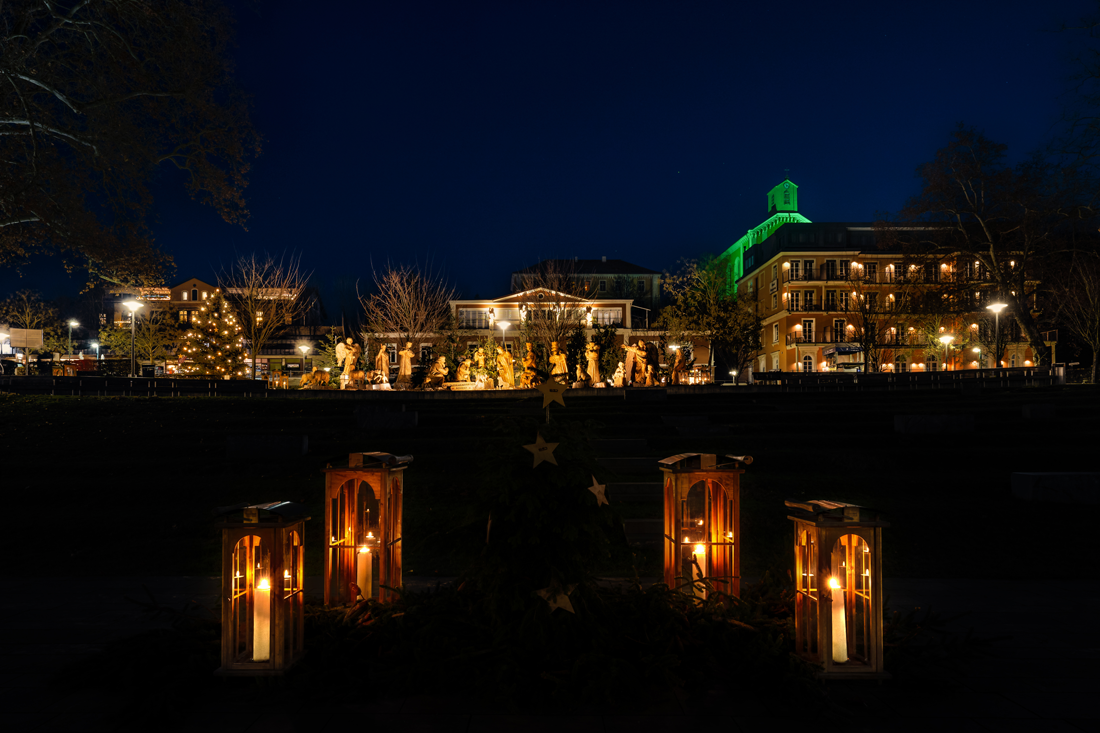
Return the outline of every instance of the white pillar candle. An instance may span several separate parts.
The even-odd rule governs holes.
[[[832,615],[832,658],[835,663],[848,663],[844,594],[836,577],[830,577],[829,584],[831,589]]]
[[[261,579],[254,590],[254,606],[253,661],[260,662],[270,660],[270,629],[271,607],[271,591],[268,579]]]
[[[358,551],[357,560],[357,565],[356,582],[360,589],[364,598],[371,598],[373,594],[371,585],[372,583],[372,555],[369,548],[365,547],[360,547]]]
[[[702,581],[705,576],[703,566],[706,562],[705,551],[705,545],[701,544],[696,544],[693,549],[693,555],[694,561],[692,570],[693,576],[693,588],[697,597],[703,598],[705,595],[705,587]]]

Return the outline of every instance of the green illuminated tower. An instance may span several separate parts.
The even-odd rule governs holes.
[[[786,223],[811,223],[810,220],[798,213],[797,185],[786,179],[768,192],[768,218],[758,226],[749,230],[723,253],[718,256],[718,260],[727,262],[727,266],[732,265],[734,281],[741,278],[744,272],[743,263],[743,255],[748,248],[765,240]]]

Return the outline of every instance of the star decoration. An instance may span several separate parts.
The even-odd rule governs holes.
[[[551,379],[541,383],[537,388],[543,395],[543,408],[548,407],[553,401],[561,404],[564,408],[565,404],[562,395],[568,388],[567,386]]]
[[[575,584],[564,588],[555,580],[550,586],[544,589],[536,591],[536,594],[542,598],[549,604],[551,613],[556,609],[560,608],[570,613],[575,613],[568,595],[572,593],[576,586]]]
[[[595,495],[597,502],[597,506],[609,503],[606,497],[605,490],[606,492],[606,485],[600,485],[593,474],[593,485],[587,489]]]
[[[533,453],[534,457],[533,468],[538,466],[541,462],[546,461],[551,463],[556,466],[557,462],[553,454],[554,448],[555,450],[559,443],[546,443],[539,433],[534,444],[525,445],[524,448]]]

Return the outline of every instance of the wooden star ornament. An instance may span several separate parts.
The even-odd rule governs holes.
[[[560,444],[556,443],[546,443],[539,433],[534,444],[525,445],[524,448],[534,454],[533,468],[538,466],[541,462],[546,461],[554,465],[558,465],[556,459],[553,454],[554,449]]]
[[[606,485],[600,485],[593,474],[593,485],[587,489],[595,495],[597,501],[597,505],[604,505],[609,503],[606,497]]]
[[[537,388],[543,395],[543,408],[548,407],[553,401],[561,404],[564,408],[565,404],[563,398],[564,391],[568,390],[568,386],[551,379],[549,379],[540,384]]]
[[[572,593],[576,586],[575,584],[569,586],[564,589],[557,581],[553,581],[549,587],[536,591],[536,594],[542,598],[548,603],[550,612],[560,608],[570,613],[575,613],[568,595]]]

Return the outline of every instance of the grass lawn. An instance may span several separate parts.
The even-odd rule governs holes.
[[[290,499],[309,505],[313,519],[307,526],[307,574],[321,574],[323,466],[353,451],[387,451],[416,457],[406,474],[405,571],[416,576],[457,575],[476,549],[457,539],[484,520],[473,505],[479,466],[533,438],[538,419],[535,400],[408,401],[406,409],[419,411],[419,427],[404,431],[359,430],[354,411],[367,400],[184,398],[72,398],[0,394],[4,490],[11,515],[16,575],[217,575],[220,547],[210,511],[217,505]],[[1086,560],[1087,514],[1078,506],[1025,503],[1010,496],[1009,477],[1013,471],[1095,471],[1100,389],[1078,386],[964,396],[954,391],[828,394],[754,394],[746,391],[645,402],[566,397],[567,407],[553,406],[553,419],[588,426],[598,438],[645,437],[653,459],[688,451],[753,455],[755,460],[742,479],[743,573],[753,575],[791,565],[791,530],[783,498],[831,498],[883,509],[892,523],[884,537],[885,574],[897,577],[1081,577]],[[308,435],[309,453],[259,461],[247,455],[227,455],[226,436],[239,433]],[[901,413],[973,413],[975,433],[967,435],[903,435],[893,432],[893,415]],[[685,438],[661,421],[662,414],[703,415],[728,432]],[[1054,404],[1058,416],[1052,421],[1024,421],[1020,407],[1035,402]],[[629,574],[632,558],[625,544],[601,572]],[[656,502],[621,506],[623,516],[661,516]],[[600,481],[660,479],[657,468],[645,475],[597,474]],[[642,575],[657,575],[655,551],[640,559]]]

